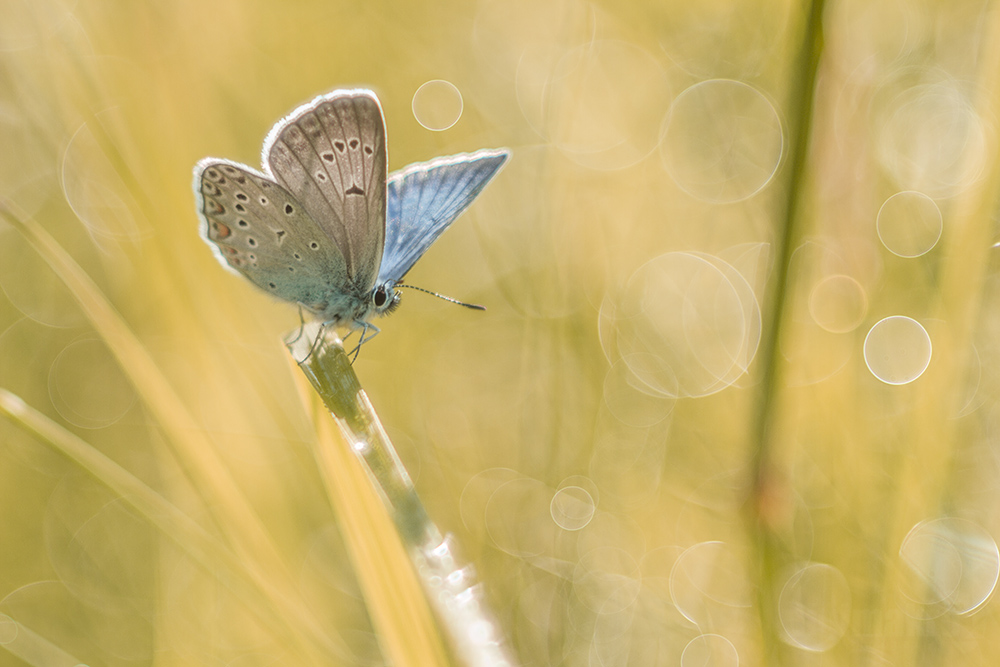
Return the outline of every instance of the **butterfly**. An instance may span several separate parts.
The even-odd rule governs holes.
[[[335,90],[301,106],[273,126],[262,146],[263,171],[226,159],[205,158],[195,165],[193,185],[202,236],[224,267],[243,276],[258,287],[279,298],[299,305],[329,325],[362,330],[359,345],[379,332],[369,319],[392,312],[401,302],[398,289],[405,274],[499,172],[511,155],[507,149],[486,149],[414,164],[392,174],[387,173],[386,129],[381,105],[372,90]]]

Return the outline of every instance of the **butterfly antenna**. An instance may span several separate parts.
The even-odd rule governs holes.
[[[415,290],[426,293],[457,305],[472,309],[485,311],[486,307],[481,305],[468,303],[449,297],[433,291],[407,284],[398,283],[393,286],[396,287],[402,287]]]

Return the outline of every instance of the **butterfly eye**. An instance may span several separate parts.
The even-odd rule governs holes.
[[[375,307],[380,308],[384,307],[389,299],[388,294],[384,285],[380,285],[373,294],[372,301]]]
[[[400,300],[400,296],[399,292],[393,289],[391,281],[386,281],[377,287],[371,294],[371,301],[373,306],[379,314],[384,315],[391,313],[398,307]]]

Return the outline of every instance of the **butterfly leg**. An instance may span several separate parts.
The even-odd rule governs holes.
[[[307,359],[321,347],[326,337],[327,327],[332,323],[328,322],[324,322],[320,326],[313,341],[309,354],[306,358]]]
[[[359,354],[361,346],[372,339],[376,335],[381,332],[379,328],[367,322],[361,321],[356,323],[361,331],[359,340],[357,344],[349,354],[349,355],[353,355],[351,364],[353,364]]]
[[[304,335],[304,331],[305,323],[302,305],[298,303],[298,310],[300,318],[300,326],[297,333],[294,338],[285,341],[286,345],[293,345]]]

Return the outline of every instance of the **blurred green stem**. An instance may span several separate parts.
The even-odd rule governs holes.
[[[816,80],[823,48],[822,20],[824,12],[824,0],[814,0],[805,10],[798,63],[799,67],[790,86],[786,105],[791,151],[788,166],[788,191],[781,229],[775,241],[774,293],[769,318],[765,321],[761,339],[760,360],[762,379],[756,418],[755,438],[751,472],[751,496],[746,506],[748,531],[756,545],[759,571],[758,604],[765,648],[779,646],[774,606],[771,598],[778,568],[776,545],[766,520],[766,507],[781,485],[781,472],[774,469],[771,461],[778,396],[781,385],[779,354],[783,322],[789,294],[789,268],[804,204],[807,193],[807,165],[812,127]],[[775,664],[777,657],[773,654],[765,656],[767,664]]]

